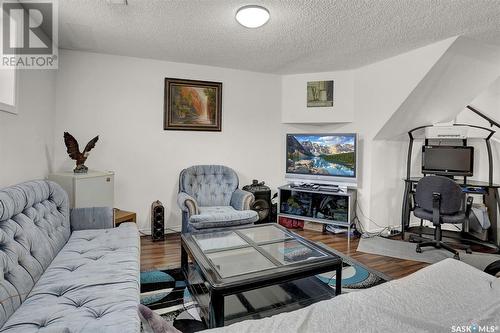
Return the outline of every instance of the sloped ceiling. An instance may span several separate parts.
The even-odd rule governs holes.
[[[459,37],[451,45],[437,62],[429,71],[421,81],[376,135],[375,139],[391,139],[399,137],[411,129],[419,126],[451,121],[470,103],[493,84],[500,75],[500,47],[486,44],[475,40]]]
[[[500,45],[500,6],[498,1],[458,0],[265,0],[250,1],[228,0],[128,0],[128,6],[109,5],[106,0],[60,0],[59,5],[59,39],[61,48],[215,66],[281,74],[319,72],[352,69],[409,51],[453,36],[464,35],[486,42]],[[266,25],[258,29],[248,29],[239,25],[235,19],[236,9],[249,4],[258,4],[267,7],[271,14],[271,19]]]
[[[498,122],[500,122],[500,77],[498,77],[496,81],[488,87],[488,89],[481,94],[470,103],[470,105],[489,117]]]
[[[468,104],[498,123],[500,123],[500,76],[491,86],[472,101],[472,102]],[[488,128],[491,127],[490,123],[484,119],[469,110],[466,109],[461,112],[457,118],[457,121],[461,123],[467,123],[474,124]],[[491,128],[496,132],[493,139],[497,144],[500,143],[500,128],[494,127]],[[500,146],[498,145],[496,147],[500,154]]]

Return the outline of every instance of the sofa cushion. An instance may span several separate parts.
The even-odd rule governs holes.
[[[258,216],[257,212],[250,210],[246,210],[240,211],[235,209],[231,206],[215,206],[211,207],[199,207],[200,214],[192,215],[190,219],[191,226],[196,229],[204,229],[217,227],[243,225],[255,222],[258,220]]]
[[[60,250],[64,247],[70,235],[69,211],[67,195],[58,184],[47,181],[32,181],[0,190],[0,274],[4,274],[0,280],[0,328],[27,296],[35,284]]]
[[[60,332],[67,328],[72,332],[117,332],[122,333],[139,332],[140,326],[137,310],[139,299],[139,240],[137,228],[134,223],[124,223],[118,228],[102,230],[90,230],[74,231],[67,244],[55,258],[19,308],[8,320],[0,331],[1,332]]]

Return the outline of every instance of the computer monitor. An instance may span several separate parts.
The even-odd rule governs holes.
[[[474,147],[466,146],[423,146],[422,151],[422,174],[429,174],[451,176],[473,176],[474,154]]]

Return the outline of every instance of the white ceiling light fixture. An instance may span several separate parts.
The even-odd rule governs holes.
[[[111,5],[124,5],[124,6],[128,5],[128,1],[126,0],[106,0],[107,3]]]
[[[236,14],[236,20],[242,25],[248,28],[257,28],[262,26],[267,23],[270,18],[270,14],[268,10],[262,6],[254,5],[249,5],[239,8]]]

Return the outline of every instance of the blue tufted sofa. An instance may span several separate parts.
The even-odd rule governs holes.
[[[258,213],[249,209],[254,201],[254,195],[248,192],[238,189],[239,184],[239,180],[235,171],[229,167],[218,165],[197,165],[185,169],[180,173],[179,184],[178,204],[182,211],[182,233],[199,230],[223,227],[231,227],[254,223],[258,220]]]
[[[49,333],[96,332],[139,332],[140,324],[137,312],[139,301],[139,237],[135,224],[129,223],[114,229],[112,208],[94,208],[69,210],[67,195],[59,185],[48,181],[33,181],[0,190],[0,266],[3,276],[0,280],[0,332],[13,333],[45,332]]]

